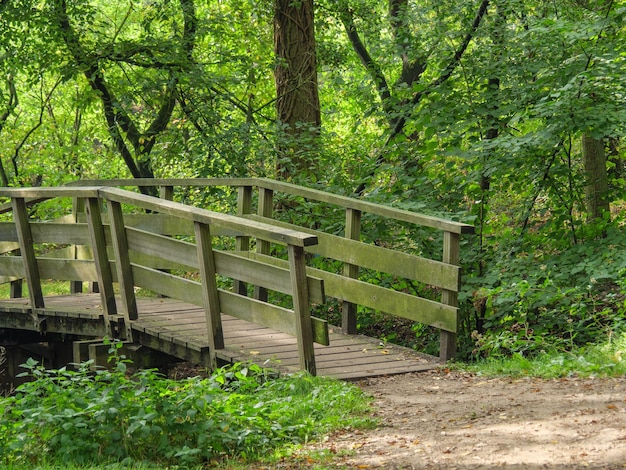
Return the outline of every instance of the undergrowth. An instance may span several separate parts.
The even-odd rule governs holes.
[[[218,370],[207,379],[193,378],[182,381],[171,380],[150,369],[130,373],[127,360],[117,355],[114,342],[112,370],[92,370],[90,362],[78,365],[76,369],[47,370],[30,359],[24,366],[33,380],[18,387],[14,395],[0,401],[0,462],[11,468],[32,468],[39,465],[68,466],[87,466],[97,462],[99,467],[108,463],[149,469],[152,465],[195,467],[217,464],[230,459],[241,461],[257,458],[282,446],[306,442],[332,430],[347,427],[364,427],[371,423],[367,415],[369,401],[357,387],[342,382],[301,374],[271,379],[259,366],[240,364]]]
[[[487,375],[528,376],[546,378],[573,377],[611,377],[626,376],[626,333],[616,336],[610,335],[605,342],[576,347],[566,351],[554,349],[543,351],[539,354],[528,356],[518,353],[507,356],[481,358],[472,363],[459,363],[451,364],[451,367],[464,370],[481,375]]]

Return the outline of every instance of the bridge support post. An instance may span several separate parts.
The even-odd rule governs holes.
[[[271,189],[259,187],[259,196],[257,214],[262,217],[268,218],[272,218],[273,210],[273,192]],[[262,240],[257,240],[257,248],[256,246],[257,253],[264,255],[270,255],[271,246],[269,241]],[[254,298],[261,301],[267,302],[268,298],[268,290],[259,286],[255,286],[254,291]]]
[[[100,211],[100,202],[98,198],[87,198],[87,216],[89,231],[91,239],[94,259],[96,267],[98,279],[98,283],[101,299],[106,331],[112,337],[112,333],[111,324],[107,316],[117,314],[117,309],[113,286],[112,275],[107,252],[106,239]]]
[[[304,247],[288,245],[289,264],[290,266],[293,299],[298,346],[300,369],[305,370],[316,376],[316,368],[313,341],[313,333],[310,312],[308,286],[306,274],[305,255]]]
[[[13,198],[12,201],[15,221],[21,254],[24,261],[24,265],[31,304],[31,308],[44,308],[44,302],[38,265],[34,249],[33,237],[31,231],[26,203],[24,198]]]
[[[209,346],[209,350],[211,365],[214,369],[217,368],[217,349],[224,349],[224,344],[223,331],[221,319],[221,309],[216,280],[216,272],[214,256],[212,248],[212,242],[209,225],[197,222],[194,222],[199,265],[202,282],[202,288]]]
[[[357,305],[343,300],[342,305],[342,332],[345,334],[357,334]],[[347,208],[346,213],[345,238],[353,240],[360,240],[361,224],[361,211],[355,209]],[[343,271],[344,276],[355,279],[359,277],[359,265],[345,264]]]
[[[252,210],[252,186],[240,186],[238,189],[238,203],[237,214],[241,216],[243,215],[250,214]],[[250,247],[250,237],[246,236],[237,236],[235,241],[236,247],[236,251],[249,251]],[[247,287],[245,283],[238,280],[234,280],[234,292],[240,295],[247,295]]]
[[[125,334],[125,338],[132,341],[132,333],[131,320],[138,320],[138,312],[137,303],[134,290],[134,283],[132,269],[129,257],[129,250],[127,236],[120,202],[108,201],[112,235],[112,240],[116,261],[117,280],[119,285],[123,311]]]
[[[443,262],[454,265],[460,265],[460,234],[444,231],[443,256]],[[443,363],[456,357],[457,344],[457,333],[448,331],[440,330],[440,359]],[[449,305],[454,307],[458,307],[458,292],[447,290],[443,290],[442,295],[441,303]],[[458,313],[457,315],[457,326],[458,324]]]

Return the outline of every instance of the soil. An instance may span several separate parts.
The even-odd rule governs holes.
[[[329,436],[326,440],[311,447],[327,449],[337,454],[336,468],[375,469],[484,469],[491,468],[524,469],[556,468],[561,469],[626,469],[626,378],[598,379],[567,378],[552,380],[529,378],[488,378],[446,370],[425,372],[369,379],[356,383],[374,398],[375,414],[381,423],[376,429],[363,431],[345,431]]]

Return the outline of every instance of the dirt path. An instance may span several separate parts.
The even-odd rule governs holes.
[[[338,433],[319,446],[338,452],[338,468],[433,469],[477,469],[496,468],[519,469],[557,468],[568,469],[596,468],[607,469],[626,469],[626,378],[610,379],[570,379],[548,380],[532,379],[484,378],[456,372],[435,371],[366,380],[358,384],[375,398],[376,415],[380,418],[381,426],[373,431]],[[352,451],[348,457],[340,457],[345,449]]]

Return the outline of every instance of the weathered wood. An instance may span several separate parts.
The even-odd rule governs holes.
[[[108,205],[110,216],[112,241],[115,259],[115,265],[122,304],[122,312],[125,322],[124,326],[125,330],[125,339],[130,340],[132,339],[131,321],[138,319],[138,312],[134,289],[134,283],[130,261],[128,255],[129,251],[127,237],[121,205],[116,202],[110,201]]]
[[[170,201],[163,200],[149,196],[130,192],[114,188],[106,188],[99,191],[103,198],[125,204],[131,204],[144,209],[174,215],[180,218],[202,223],[218,225],[226,229],[243,232],[255,237],[265,239],[279,243],[300,246],[310,246],[317,243],[317,236],[290,229],[283,229],[266,223],[244,220],[236,216],[218,213]]]
[[[70,186],[79,186],[84,185],[113,187],[118,186],[161,186],[166,185],[187,187],[218,186],[236,187],[245,186],[254,186],[303,197],[307,199],[336,205],[342,207],[423,226],[456,233],[470,234],[475,233],[475,228],[470,225],[430,216],[369,202],[359,199],[337,195],[319,190],[295,185],[290,183],[263,178],[201,178],[189,179],[171,178],[169,179],[127,179],[93,180],[78,181],[70,184]]]
[[[347,263],[425,283],[433,286],[456,291],[460,289],[460,270],[458,266],[380,247],[334,235],[322,233],[311,229],[297,228],[306,233],[317,234],[319,243],[315,246],[307,247],[306,251]],[[296,228],[293,225],[277,221],[271,221],[275,226],[287,228]],[[253,215],[245,218],[268,221]]]
[[[24,271],[27,282],[31,304],[33,308],[44,308],[44,301],[41,286],[41,280],[34,248],[34,243],[30,227],[28,211],[23,197],[17,197],[12,199],[14,218],[22,257],[24,265]]]
[[[291,335],[296,335],[296,324],[293,311],[280,307],[219,289],[219,301],[222,313],[228,314],[261,325],[277,329]],[[133,275],[137,286],[145,288],[174,299],[179,299],[201,307],[205,304],[200,283],[148,268],[133,265]],[[311,328],[315,335],[314,341],[320,344],[328,344],[328,326],[326,321],[311,316]]]
[[[259,195],[257,211],[258,215],[264,218],[271,219],[273,214],[273,191],[265,188],[259,188]],[[271,245],[267,240],[257,239],[256,252],[261,254],[270,255]],[[255,285],[254,292],[254,296],[257,300],[266,301],[268,300],[268,291],[259,285]]]
[[[19,198],[23,199],[30,198],[38,199],[37,201],[60,197],[97,198],[99,187],[78,185],[70,190],[68,187],[22,187],[18,188],[0,187],[0,197]],[[25,203],[31,203],[35,201],[25,201]]]
[[[212,246],[212,240],[209,226],[196,222],[195,226],[197,250],[200,268],[201,283],[204,302],[205,320],[212,365],[215,369],[217,365],[216,349],[224,349],[224,342],[221,319],[221,310],[219,297],[216,280],[216,272],[215,263]]]
[[[237,214],[241,216],[242,215],[250,214],[252,210],[252,186],[238,186]],[[240,235],[236,237],[235,246],[237,251],[250,251],[250,237],[246,236]],[[234,279],[233,291],[241,295],[247,295],[247,285],[238,278]]]
[[[341,275],[313,268],[307,268],[308,276],[321,279],[324,283],[324,288],[326,295],[334,298],[346,300],[360,305],[369,308],[452,332],[457,330],[458,322],[458,308],[401,292],[395,291],[359,280],[347,278]],[[280,259],[251,254],[267,263],[272,263],[283,267],[287,263]]]
[[[219,187],[226,187],[255,186],[257,182],[257,178],[236,178],[132,178],[110,179],[103,179],[81,180],[68,183],[66,187],[76,187],[87,186],[98,187],[102,186],[113,187],[135,187],[158,186],[189,187],[208,187],[212,186]]]
[[[342,304],[342,329],[344,334],[357,334],[357,304],[350,302],[344,300]],[[344,236],[349,239],[359,241],[361,229],[361,212],[357,210],[348,208],[346,212],[345,232]],[[359,266],[357,265],[346,263],[343,268],[343,275],[350,278],[357,279],[359,274]]]
[[[100,201],[96,198],[89,198],[86,205],[89,231],[91,239],[91,245],[93,249],[98,278],[98,287],[100,292],[102,303],[102,308],[105,315],[112,315],[117,313],[117,308],[114,295],[112,275],[107,253],[106,241],[103,224],[100,215]],[[107,330],[110,330],[110,325],[107,321]],[[112,336],[112,330],[107,333]]]
[[[298,340],[298,349],[299,353],[300,369],[308,371],[311,375],[316,375],[315,354],[313,346],[313,332],[311,326],[311,319],[310,314],[308,288],[306,280],[306,274],[305,255],[304,248],[292,245],[288,245],[289,263],[292,281],[294,313],[296,325],[296,336]]]
[[[131,259],[134,263],[157,269],[183,269],[197,270],[199,266],[196,246],[192,243],[170,238],[135,229],[127,228],[128,241],[131,252]],[[286,294],[291,294],[291,283],[288,269],[252,259],[249,251],[234,253],[213,250],[218,274]],[[321,279],[307,278],[311,302],[320,304],[325,302],[324,288]]]
[[[21,279],[16,279],[11,281],[10,282],[10,298],[22,298],[23,296],[23,280]]]
[[[450,232],[444,232],[443,261],[450,264],[457,265],[460,263],[460,239],[459,234]],[[440,361],[445,362],[454,358],[456,354],[457,344],[457,337],[456,330],[452,331],[446,331],[442,330],[440,333]],[[458,292],[450,290],[444,290],[442,294],[441,304],[449,305],[453,307],[458,307]]]
[[[159,194],[161,199],[173,201],[174,186],[173,185],[161,185],[160,187]]]
[[[79,221],[80,215],[85,213],[85,202],[84,198],[78,198],[74,197],[72,200],[72,213],[70,214],[69,223],[73,224],[77,224]],[[78,278],[78,279],[70,281],[70,293],[79,293],[83,292],[83,278]],[[73,244],[72,248],[73,252],[72,254],[74,259],[80,259],[80,252],[77,244]],[[62,220],[58,222],[63,222]]]
[[[474,233],[474,227],[469,225],[448,220],[416,213],[405,210],[399,209],[344,196],[337,195],[314,189],[298,186],[294,184],[263,178],[259,178],[254,181],[256,186],[282,192],[312,200],[333,204],[339,206],[373,214],[388,218],[407,222],[423,226],[456,233]]]

